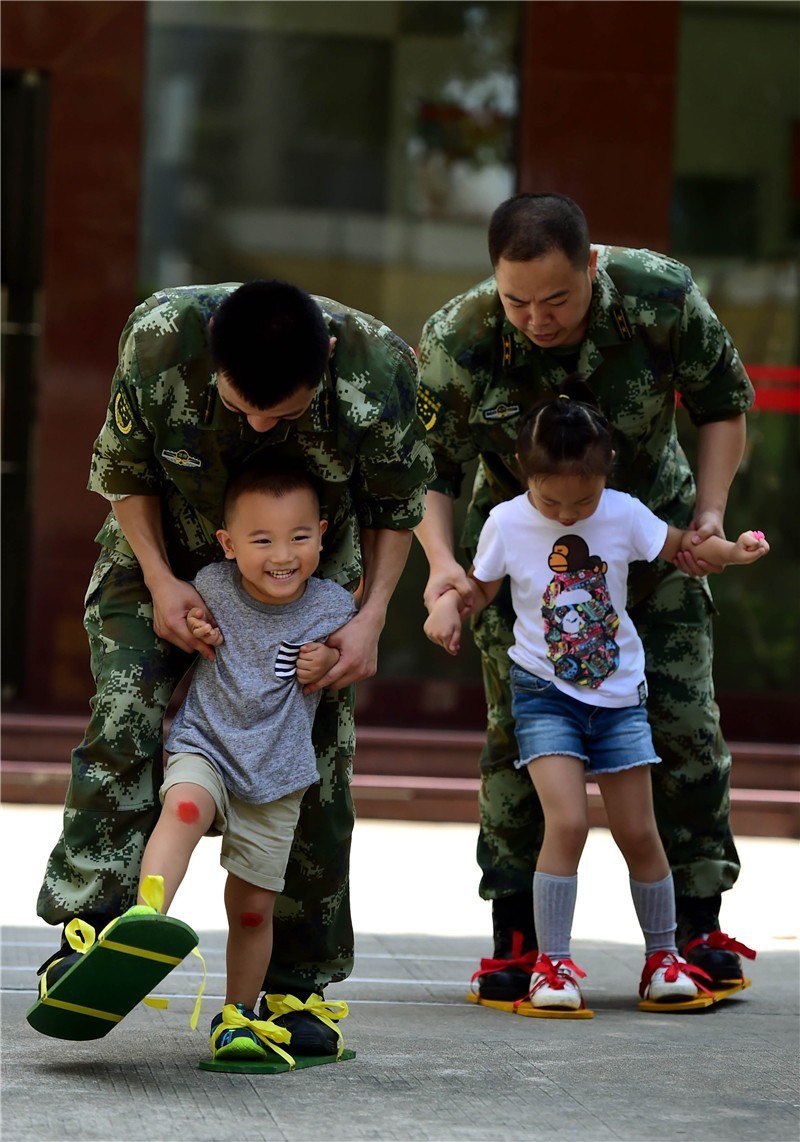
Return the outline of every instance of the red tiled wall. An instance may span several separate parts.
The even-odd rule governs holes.
[[[572,196],[584,209],[594,241],[648,247],[668,252],[679,4],[676,0],[649,2],[530,0],[524,4],[520,137],[519,191],[554,191]]]
[[[85,637],[81,627],[82,597],[96,550],[92,541],[104,513],[102,502],[85,490],[91,445],[100,424],[115,363],[119,332],[135,302],[146,4],[124,0],[62,3],[30,1],[3,6],[2,68],[44,70],[52,76],[48,147],[45,237],[44,324],[38,382],[32,522],[27,704],[43,709],[84,707],[90,691]]]

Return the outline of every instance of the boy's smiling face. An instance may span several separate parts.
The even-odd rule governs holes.
[[[328,523],[320,519],[319,506],[311,489],[299,488],[278,496],[260,491],[245,491],[235,502],[225,528],[218,530],[217,535],[227,559],[236,561],[245,591],[259,601],[272,604],[287,604],[301,597],[307,580],[317,568],[322,547],[322,537]]]

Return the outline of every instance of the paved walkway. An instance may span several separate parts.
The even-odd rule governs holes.
[[[585,996],[597,1014],[592,1021],[533,1020],[505,1015],[465,1003],[468,977],[489,949],[490,907],[477,899],[473,826],[358,822],[353,855],[353,915],[358,936],[355,974],[328,994],[351,1004],[344,1039],[358,1054],[353,1062],[276,1076],[211,1075],[196,1068],[206,1051],[205,1033],[187,1028],[197,976],[192,959],[171,974],[158,991],[174,996],[168,1012],[140,1007],[106,1038],[91,1043],[67,1043],[38,1036],[23,1019],[33,997],[33,969],[55,947],[54,932],[35,920],[34,901],[46,856],[59,830],[58,809],[2,806],[0,856],[4,870],[2,964],[3,1059],[0,1134],[4,1139],[211,1142],[245,1138],[254,1142],[347,1142],[364,1139],[505,1142],[546,1139],[743,1140],[794,1142],[800,1137],[798,1055],[798,955],[800,936],[797,896],[800,845],[787,841],[741,839],[742,877],[725,902],[722,926],[759,950],[751,989],[712,1014],[646,1015],[634,1007],[642,954],[623,863],[605,831],[592,830],[582,866],[573,952],[587,974]],[[224,974],[224,918],[217,841],[203,844],[172,911],[197,927],[210,977],[201,1028],[218,1009]]]

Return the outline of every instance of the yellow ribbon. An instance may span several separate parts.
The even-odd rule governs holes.
[[[271,1019],[266,1021],[257,1019],[252,1020],[243,1015],[234,1004],[226,1004],[222,1011],[222,1021],[212,1035],[212,1046],[216,1047],[217,1039],[227,1030],[246,1029],[252,1032],[264,1046],[278,1054],[289,1064],[291,1069],[295,1070],[295,1063],[294,1058],[276,1044],[290,1042],[291,1034],[287,1029],[278,1025]]]
[[[84,955],[95,942],[96,935],[93,927],[79,918],[73,918],[65,928],[65,936],[72,950]]]
[[[196,1030],[200,1014],[202,999],[205,990],[207,979],[206,965],[203,957],[196,946],[192,950],[192,954],[200,960],[203,976],[198,991],[195,1002],[192,1015],[190,1018],[190,1029]]]
[[[122,950],[131,954],[138,954],[155,959],[163,958],[167,962],[181,963],[181,960],[170,957],[161,957],[156,953],[139,952],[127,946],[114,944],[104,938],[122,917],[115,917],[103,928],[98,936],[92,926],[79,918],[73,918],[65,928],[64,934],[71,948],[80,954],[85,954],[96,942],[101,940],[114,950]],[[163,910],[164,898],[164,883],[163,876],[149,875],[144,878],[140,887],[140,894],[145,904],[161,914]]]
[[[143,878],[139,888],[139,893],[145,904],[153,908],[159,913],[163,912],[165,891],[164,890],[164,881],[163,876],[157,875],[148,875]]]
[[[270,1011],[275,1016],[283,1015],[301,1011],[308,1011],[336,1033],[338,1042],[337,1055],[337,1061],[341,1056],[345,1046],[340,1030],[333,1022],[345,1018],[349,1012],[348,1005],[342,1001],[327,1001],[313,992],[305,1002],[292,995],[266,995],[265,1000]]]

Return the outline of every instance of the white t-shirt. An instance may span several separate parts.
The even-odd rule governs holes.
[[[474,577],[486,583],[509,576],[516,617],[510,658],[535,676],[552,680],[559,689],[577,699],[596,706],[621,707],[639,704],[646,694],[643,645],[626,611],[628,566],[634,560],[652,561],[663,550],[668,526],[639,501],[627,494],[605,489],[593,515],[568,527],[540,515],[525,493],[494,508],[482,530],[474,563]]]

